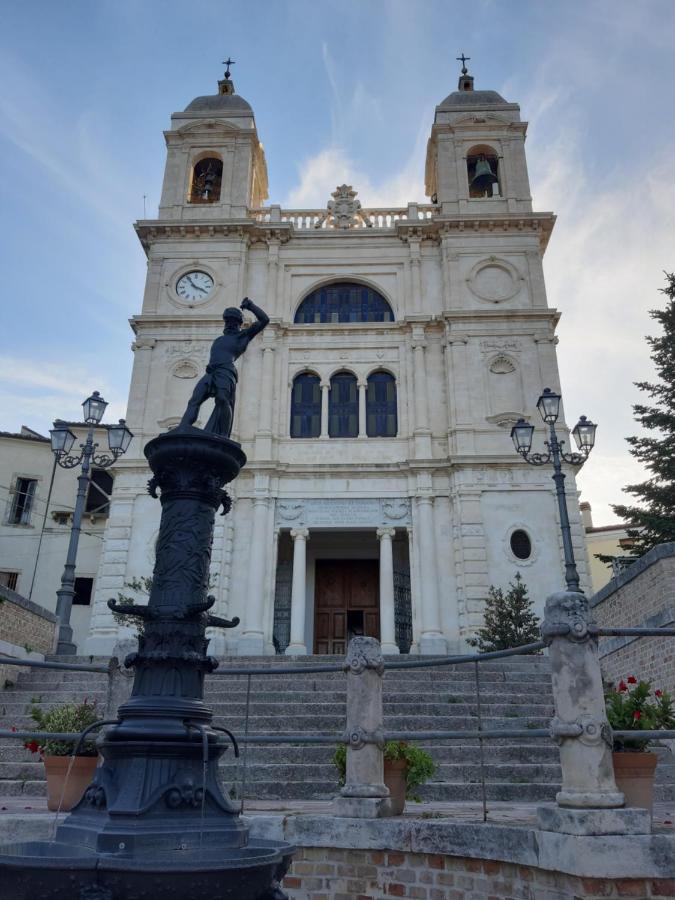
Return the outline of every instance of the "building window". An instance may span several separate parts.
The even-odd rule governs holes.
[[[396,384],[395,378],[387,372],[380,371],[371,374],[367,381],[366,404],[366,432],[368,437],[394,437],[397,433],[397,407]]]
[[[212,203],[220,199],[223,164],[221,160],[209,157],[201,160],[195,164],[193,171],[190,198],[190,203]]]
[[[499,160],[492,148],[474,148],[467,157],[467,172],[469,188],[469,197],[473,199],[500,196],[500,183]]]
[[[331,378],[329,396],[329,438],[349,438],[358,436],[358,391],[356,375],[346,372],[339,372]]]
[[[90,577],[76,577],[74,587],[75,593],[73,599],[73,605],[90,605],[94,579]]]
[[[529,535],[523,529],[515,529],[510,536],[510,545],[513,555],[520,560],[525,560],[529,559],[532,553],[532,545]]]
[[[37,480],[28,478],[18,477],[15,483],[8,520],[9,524],[13,524],[26,525],[30,524],[31,513],[34,505],[37,484]]]
[[[90,480],[85,508],[85,512],[92,514],[97,514],[107,516],[109,512],[110,502],[113,485],[113,477],[108,471],[101,469],[93,469],[90,474]]]
[[[319,437],[321,430],[321,393],[319,377],[310,373],[304,373],[297,376],[293,382],[291,401],[291,438],[312,438]]]
[[[390,322],[394,320],[393,311],[385,298],[373,289],[362,284],[348,283],[333,283],[322,287],[314,291],[305,298],[296,312],[294,321],[301,324],[326,323]]]
[[[16,590],[18,581],[19,572],[13,571],[0,571],[0,586],[6,587],[11,590]]]

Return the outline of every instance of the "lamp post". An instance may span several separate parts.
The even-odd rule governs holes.
[[[517,452],[531,465],[540,466],[551,462],[554,468],[553,479],[555,483],[560,517],[565,563],[565,577],[567,590],[579,592],[579,580],[573,550],[565,493],[565,475],[562,470],[562,461],[579,467],[586,461],[595,443],[596,425],[582,415],[572,431],[579,453],[563,451],[564,442],[558,439],[555,429],[555,424],[559,415],[561,396],[546,387],[536,404],[545,424],[549,425],[549,438],[545,443],[547,453],[531,453],[531,449],[534,427],[521,417],[511,431],[511,437]]]
[[[59,628],[56,653],[60,655],[72,655],[77,651],[72,639],[72,629],[70,619],[75,587],[75,568],[80,532],[92,462],[99,468],[108,468],[127,450],[133,436],[122,418],[118,424],[107,427],[110,454],[97,454],[98,444],[94,442],[95,427],[99,426],[108,403],[95,391],[83,403],[84,421],[89,427],[85,443],[80,445],[81,451],[79,455],[70,455],[76,436],[65,423],[58,420],[54,422],[54,428],[50,430],[51,446],[57,462],[64,470],[81,466],[78,482],[78,488],[66,561],[57,598],[56,614]]]

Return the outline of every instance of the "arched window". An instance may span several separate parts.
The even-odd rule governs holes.
[[[353,374],[346,372],[340,372],[331,377],[329,396],[329,438],[346,438],[358,436],[358,396],[357,379]]]
[[[190,203],[212,203],[220,199],[223,164],[219,158],[210,157],[198,161],[194,167],[190,195]]]
[[[500,195],[500,177],[498,156],[491,147],[473,147],[467,156],[467,172],[470,198],[487,198]]]
[[[368,437],[394,437],[397,433],[397,403],[395,378],[389,373],[382,371],[371,373],[367,381],[366,404],[366,432]]]
[[[309,294],[300,305],[295,315],[294,323],[337,323],[360,322],[388,322],[394,320],[393,311],[385,298],[373,289],[361,284],[342,282],[325,285]]]
[[[310,373],[303,373],[295,377],[293,383],[291,401],[291,426],[290,430],[292,438],[312,438],[319,437],[321,429],[321,393],[319,377]]]

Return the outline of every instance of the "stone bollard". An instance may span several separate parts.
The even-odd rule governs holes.
[[[564,591],[547,597],[542,634],[549,647],[555,716],[551,725],[552,738],[559,744],[562,773],[562,789],[556,796],[557,806],[541,806],[538,810],[539,825],[543,830],[579,834],[623,834],[650,833],[650,819],[648,811],[639,809],[623,809],[624,795],[617,790],[612,763],[612,734],[606,715],[597,641],[590,618],[588,599],[581,593]]]
[[[384,667],[379,642],[372,637],[353,637],[349,644],[345,665],[347,676],[347,726],[345,737],[347,745],[346,780],[339,796],[333,802],[333,814],[340,817],[375,818],[392,815],[389,792],[383,780],[384,760],[382,678]]]
[[[133,670],[124,669],[124,660],[129,653],[137,650],[139,644],[135,639],[116,642],[113,651],[113,655],[109,661],[108,683],[105,710],[105,718],[110,719],[116,718],[119,706],[129,700],[133,683]]]

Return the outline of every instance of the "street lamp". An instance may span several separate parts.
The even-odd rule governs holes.
[[[579,453],[572,452],[564,453],[564,441],[559,441],[555,429],[555,424],[559,415],[561,396],[546,387],[536,404],[543,420],[549,427],[549,440],[545,442],[547,453],[531,453],[531,449],[534,427],[521,417],[511,431],[511,435],[516,451],[531,465],[540,466],[552,462],[554,469],[553,479],[555,483],[560,517],[565,563],[565,578],[568,591],[579,591],[579,580],[574,557],[564,486],[565,475],[562,471],[562,461],[577,466],[583,465],[593,448],[595,440],[596,425],[583,415],[572,431]]]
[[[98,444],[94,442],[94,430],[100,423],[108,405],[96,390],[83,402],[84,421],[89,427],[85,443],[80,445],[81,451],[79,455],[70,455],[77,436],[60,420],[56,420],[50,433],[52,450],[59,465],[66,470],[81,466],[81,471],[78,477],[78,488],[66,561],[57,598],[56,614],[59,628],[56,654],[73,655],[77,651],[72,639],[70,619],[75,587],[75,567],[82,519],[90,477],[91,462],[99,468],[108,468],[127,450],[133,437],[122,418],[117,425],[107,426],[110,454],[96,454]]]

